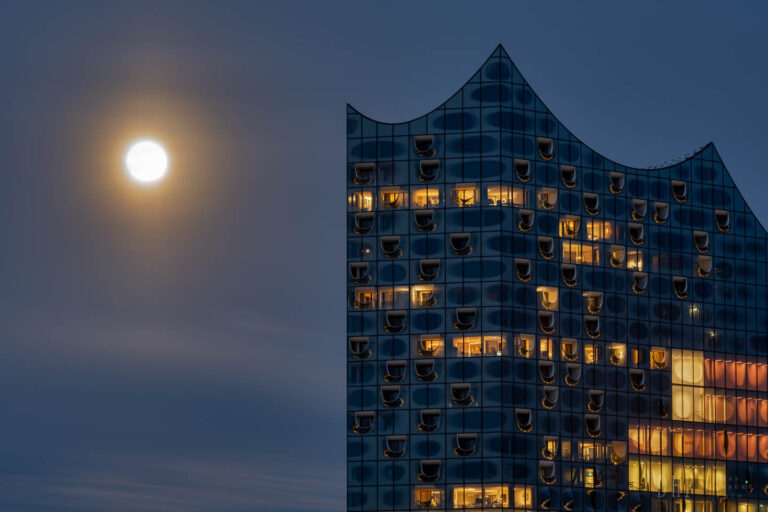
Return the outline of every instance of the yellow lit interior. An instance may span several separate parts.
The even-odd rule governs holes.
[[[625,259],[626,249],[622,246],[611,246],[611,259],[618,262],[623,262]],[[616,267],[620,267],[622,266],[617,264]]]
[[[411,292],[413,305],[420,307],[427,307],[433,305],[434,299],[434,287],[426,285],[417,285],[412,287]]]
[[[403,194],[399,188],[395,188],[382,189],[382,203],[385,207],[392,208],[398,208],[402,206],[403,200],[402,196]]]
[[[596,364],[599,360],[599,345],[595,344],[584,344],[584,360],[586,364]]]
[[[538,286],[537,291],[539,301],[539,305],[544,309],[553,311],[558,309],[558,288],[554,287]]]
[[[725,496],[727,484],[726,477],[726,463],[722,461],[692,461],[655,457],[634,456],[629,458],[629,491],[644,491],[683,494],[718,496]]]
[[[412,198],[413,206],[421,208],[437,206],[440,204],[440,196],[439,189],[433,188],[420,188],[412,190]]]
[[[528,358],[532,357],[534,355],[534,351],[535,337],[531,335],[522,334],[516,336],[514,341],[516,354],[521,357]]]
[[[562,441],[561,446],[561,456],[564,460],[568,460],[572,456],[571,445],[571,441]]]
[[[513,506],[516,508],[522,508],[529,509],[533,508],[533,490],[531,486],[515,485],[513,488],[513,493],[514,497],[513,502]]]
[[[493,206],[506,206],[511,205],[520,206],[524,205],[524,190],[519,187],[514,187],[507,185],[492,185],[487,187],[487,199],[489,204]]]
[[[552,359],[553,355],[554,347],[554,340],[550,338],[540,338],[539,343],[539,357],[542,359]]]
[[[484,486],[478,485],[477,486],[455,487],[453,490],[453,508],[505,508],[509,506],[509,485],[488,485]]]
[[[703,353],[699,351],[687,350],[671,349],[671,362],[672,384],[704,385],[704,360]]]
[[[650,357],[651,367],[655,369],[663,369],[667,368],[669,363],[668,354],[667,350],[663,348],[652,348],[650,351]]]
[[[627,361],[627,355],[626,344],[618,343],[612,343],[608,345],[609,359],[612,364],[616,366],[625,366]]]
[[[643,271],[643,252],[640,250],[628,250],[626,254],[627,258],[626,259],[627,268],[639,271]]]
[[[356,191],[349,195],[348,200],[349,205],[351,210],[364,211],[371,211],[373,206],[373,197],[372,192],[368,191]]]
[[[474,356],[487,355],[502,356],[505,345],[505,338],[498,335],[485,335],[483,336],[458,336],[453,338],[453,346],[456,348],[458,356],[470,357]]]
[[[562,217],[559,222],[559,236],[562,237],[574,238],[574,237],[578,236],[580,222],[578,217]]]
[[[437,355],[441,350],[443,343],[443,339],[439,337],[423,336],[420,340],[420,344],[423,349],[428,352]]]
[[[598,247],[588,244],[582,244],[571,242],[562,242],[563,257],[563,261],[567,263],[597,265],[599,264],[599,254]]]
[[[477,187],[473,184],[467,184],[465,185],[457,185],[452,191],[453,200],[457,205],[462,207],[467,206],[475,205],[477,201]]]
[[[376,292],[374,288],[364,288],[355,290],[355,307],[359,309],[365,309],[374,305]]]
[[[586,236],[588,241],[599,241],[612,238],[613,236],[613,227],[611,221],[591,220],[586,221]]]
[[[414,498],[416,505],[422,508],[434,508],[442,506],[442,497],[443,495],[442,490],[434,488],[425,488],[417,487],[414,491]]]
[[[577,346],[576,348],[577,343],[574,341],[561,341],[561,357],[564,359],[569,359],[573,358],[573,354],[576,353],[576,359],[578,358],[577,351]]]
[[[603,456],[603,447],[602,443],[594,442],[579,442],[579,451],[582,461],[594,461],[601,460]]]

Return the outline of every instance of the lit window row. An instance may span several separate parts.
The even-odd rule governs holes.
[[[703,386],[756,391],[768,391],[768,364],[762,362],[740,361],[726,359],[705,357],[702,351],[671,349],[672,361],[672,383],[699,386]]]
[[[506,185],[486,185],[482,187],[485,193],[481,194],[481,187],[474,183],[465,183],[456,185],[450,188],[450,197],[453,204],[458,207],[481,206],[523,206],[526,202],[526,193],[523,188]],[[378,193],[378,206],[383,209],[397,209],[407,207],[410,201],[410,208],[428,208],[437,207],[442,204],[442,187],[430,186],[432,187],[413,187],[409,189],[402,187],[382,187]],[[359,190],[350,193],[348,197],[348,205],[350,210],[364,212],[374,210],[376,205],[376,192],[368,190]],[[540,199],[541,208],[551,209],[555,205],[550,205],[544,199]],[[539,192],[539,197],[543,198],[552,194],[545,192]]]
[[[738,432],[724,429],[693,427],[679,427],[648,425],[630,425],[628,434],[629,442],[629,453],[633,454],[730,460],[768,463],[768,435],[762,434]]]
[[[672,385],[672,419],[675,420],[711,423],[722,423],[755,426],[768,427],[768,400],[759,398],[742,397],[725,395],[715,389],[696,386]]]
[[[478,484],[465,486],[450,486],[447,493],[450,497],[450,503],[444,503],[444,490],[438,487],[424,486],[417,486],[414,490],[414,501],[417,508],[428,509],[444,508],[453,509],[497,509],[501,508],[534,509],[535,490],[534,486],[499,484]]]
[[[645,491],[665,493],[719,496],[725,496],[727,488],[726,463],[721,461],[684,461],[675,459],[638,456],[631,456],[629,460],[629,491]]]
[[[356,309],[364,310],[375,309],[393,309],[413,307],[418,308],[424,308],[436,306],[439,301],[439,294],[442,288],[431,285],[413,285],[411,286],[379,287],[359,287],[354,289],[351,305]]]

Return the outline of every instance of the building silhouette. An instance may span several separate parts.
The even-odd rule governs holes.
[[[768,508],[768,344],[766,308],[766,232],[749,209],[711,142],[681,160],[649,169],[627,167],[599,155],[568,131],[542,103],[500,45],[470,80],[447,101],[423,117],[397,124],[377,122],[347,107],[348,282],[348,511],[451,509],[587,511],[758,512]]]

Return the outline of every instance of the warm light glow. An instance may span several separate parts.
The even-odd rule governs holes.
[[[368,191],[357,191],[350,194],[348,201],[351,209],[355,211],[371,211],[373,204],[373,199],[372,192]]]
[[[586,232],[587,240],[594,241],[598,241],[606,239],[610,239],[613,235],[613,228],[611,222],[607,221],[590,220],[586,222]]]
[[[568,263],[580,264],[597,265],[599,264],[599,254],[597,246],[567,242],[562,242],[563,258],[563,262]]]
[[[512,187],[508,185],[492,185],[487,187],[487,195],[488,203],[493,206],[507,206],[511,205],[520,206],[524,205],[524,196],[523,189],[518,187]]]
[[[433,188],[422,188],[412,190],[412,198],[413,206],[419,208],[424,208],[428,207],[439,206],[440,202],[440,193],[439,189]]]
[[[477,187],[473,184],[458,184],[452,191],[452,197],[455,204],[461,207],[470,206],[474,205],[477,200]]]
[[[484,336],[458,336],[453,338],[453,345],[456,350],[458,356],[470,357],[483,355],[502,356],[505,345],[505,338],[498,335],[486,335]]]
[[[133,143],[126,153],[125,160],[125,167],[130,176],[136,181],[144,184],[148,184],[156,182],[165,176],[168,168],[168,156],[162,146],[155,142],[150,140],[143,140]]]
[[[483,486],[477,485],[478,486],[457,487],[453,489],[453,508],[505,508],[509,506],[509,489],[507,485],[486,485],[483,490]],[[525,504],[521,506],[530,506],[530,488],[527,494],[523,490],[521,494],[516,494],[516,498]]]

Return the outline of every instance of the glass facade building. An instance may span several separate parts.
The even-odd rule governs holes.
[[[752,512],[768,510],[768,348],[766,304],[766,232],[745,203],[712,143],[669,165],[644,169],[624,166],[599,155],[567,130],[535,94],[500,46],[454,96],[425,116],[398,125],[374,121],[348,106],[347,195],[348,320],[347,355],[348,511],[482,509],[487,510]]]

